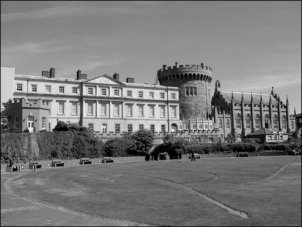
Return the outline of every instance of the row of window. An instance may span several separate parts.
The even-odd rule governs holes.
[[[108,133],[108,127],[107,123],[102,123],[101,128],[101,133]],[[121,131],[121,125],[119,124],[115,124],[115,133],[120,133]],[[129,132],[133,132],[133,124],[128,124],[127,127],[127,131]],[[138,130],[142,130],[147,129],[144,124],[139,124]],[[94,131],[94,125],[93,123],[89,123],[88,125],[88,129]],[[150,131],[155,132],[155,125],[153,124],[152,123],[149,127],[149,129]],[[161,132],[166,132],[166,125],[161,125]]]
[[[198,126],[198,130],[212,130],[213,128],[213,127],[212,123],[208,124],[209,123],[198,123],[200,124],[193,123],[192,125],[192,129],[195,130],[197,130],[197,124]],[[188,130],[189,129],[189,125],[188,124],[184,124],[183,127],[184,130]],[[181,129],[182,129],[181,125],[180,128]]]
[[[51,85],[45,85],[45,90],[47,93],[51,93],[52,92],[52,88]],[[37,84],[31,84],[31,91],[33,92],[37,92]],[[15,90],[19,91],[23,91],[23,84],[18,83],[17,85],[17,89]],[[65,93],[65,87],[63,86],[59,86],[59,93]],[[74,94],[78,94],[78,87],[72,87],[72,93]]]
[[[113,104],[113,116],[116,117],[120,117],[121,113],[121,104]],[[100,103],[100,116],[107,116],[108,112],[108,104],[104,103]],[[127,104],[125,105],[126,111],[126,117],[131,117],[133,116],[134,106],[133,104]],[[145,117],[145,113],[144,104],[139,104],[138,103],[137,108],[138,117]],[[71,115],[78,115],[78,102],[71,102]],[[58,114],[64,114],[65,112],[65,102],[63,101],[58,101]],[[92,103],[87,103],[87,115],[94,115],[94,104]],[[155,117],[155,105],[148,105],[148,109],[149,117],[152,117],[151,118]],[[175,106],[171,106],[170,113],[170,117],[172,118],[176,118],[177,114],[177,107]],[[166,117],[166,106],[159,106],[160,110],[160,117]]]
[[[121,89],[113,89],[113,93],[115,97],[116,96],[120,97],[121,95]],[[108,88],[101,88],[101,96],[108,96]],[[94,88],[92,87],[87,87],[87,94],[90,95],[94,95]],[[52,92],[51,85],[45,85],[45,90],[47,93],[51,93]],[[31,84],[31,91],[33,92],[37,92],[37,84]],[[17,85],[17,91],[23,91],[23,84],[19,83]],[[59,86],[59,90],[58,91],[63,94],[65,93],[65,87],[63,86]],[[144,91],[138,91],[138,98],[144,98]],[[78,87],[72,87],[72,93],[74,94],[78,94]],[[127,97],[133,97],[133,91],[131,90],[127,90]],[[149,93],[149,98],[154,99],[154,93],[155,92],[151,91]],[[160,92],[160,97],[161,99],[165,99],[165,94],[164,92]],[[175,100],[176,98],[176,93],[171,93],[171,99]]]

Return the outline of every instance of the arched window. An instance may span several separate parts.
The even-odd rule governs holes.
[[[199,129],[202,130],[203,130],[203,124],[201,122],[199,125]]]
[[[241,114],[239,113],[238,112],[235,118],[236,126],[236,128],[241,128]]]
[[[278,129],[279,128],[278,125],[279,127],[278,122],[278,115],[276,114],[274,114],[273,119],[273,127],[274,129]]]
[[[256,129],[260,129],[260,116],[261,115],[257,114],[255,116],[255,127]]]
[[[219,119],[219,128],[223,128],[222,125],[223,127],[223,123],[222,119]]]
[[[287,129],[287,126],[286,117],[284,114],[281,119],[282,130],[283,129]]]
[[[295,122],[293,121],[291,121],[291,128],[294,129],[295,129]]]
[[[246,128],[251,128],[251,116],[252,115],[248,114],[246,116],[245,122],[246,120]]]
[[[270,119],[268,114],[266,114],[265,117],[264,121],[265,123],[265,128],[269,128],[270,124]]]
[[[226,119],[226,127],[229,128],[230,128],[230,119]]]

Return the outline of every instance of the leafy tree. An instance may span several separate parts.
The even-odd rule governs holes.
[[[143,155],[147,153],[152,147],[153,146],[154,136],[152,132],[148,130],[139,130],[132,134],[131,138],[134,140],[136,147],[137,153]]]
[[[54,131],[68,131],[68,125],[63,121],[58,121],[57,124],[53,130]]]

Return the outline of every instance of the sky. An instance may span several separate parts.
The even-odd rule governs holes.
[[[220,80],[221,90],[269,93],[273,85],[275,93],[279,93],[281,100],[285,101],[288,95],[291,113],[296,109],[297,113],[301,113],[301,1],[212,1],[103,1],[60,1],[55,2],[49,1],[1,1],[1,66],[15,66],[17,74],[41,75],[41,71],[52,67],[56,68],[56,77],[75,78],[78,68],[90,78],[106,74],[111,75],[119,72],[121,81],[125,81],[127,77],[134,77],[137,83],[155,83],[157,71],[164,64],[171,66],[177,61],[179,65],[203,63],[213,69],[213,79],[210,87],[213,93],[215,81]]]

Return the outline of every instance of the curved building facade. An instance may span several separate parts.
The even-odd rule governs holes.
[[[181,120],[196,119],[208,119],[211,114],[211,105],[210,88],[210,84],[212,80],[212,68],[206,66],[202,63],[199,65],[179,65],[176,62],[175,65],[171,67],[172,66],[167,67],[165,64],[157,73],[157,77],[160,85],[166,86],[170,86],[179,87],[180,117]]]

